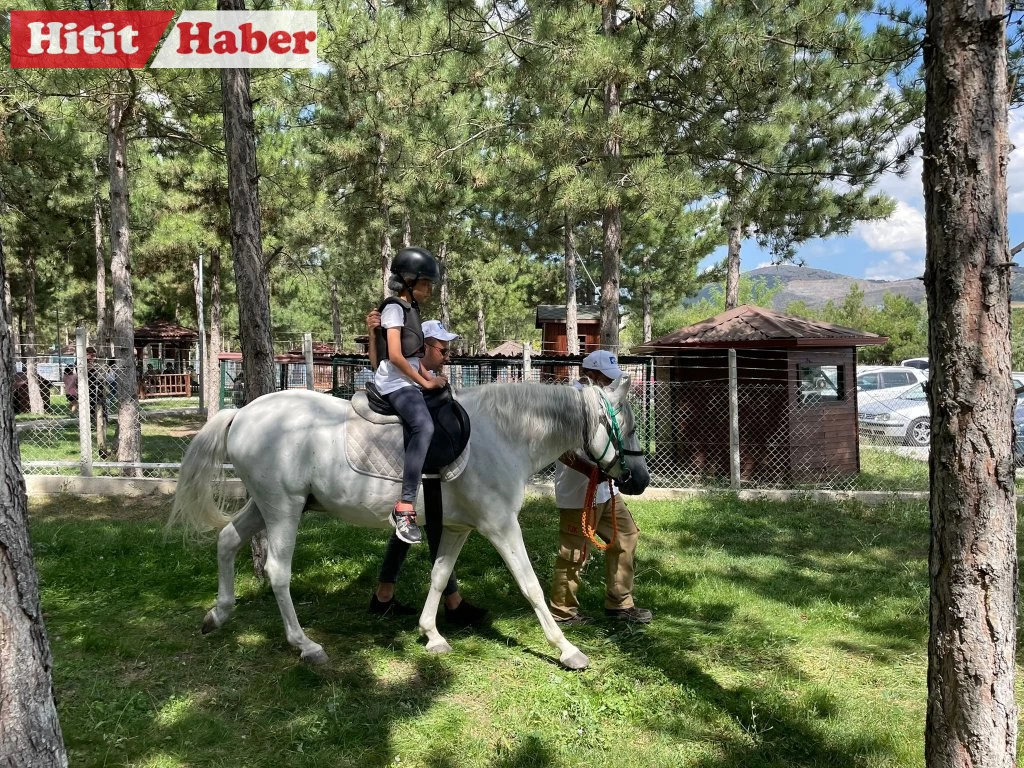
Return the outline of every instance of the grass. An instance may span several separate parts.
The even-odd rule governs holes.
[[[861,471],[854,481],[854,490],[901,491],[927,491],[929,487],[929,467],[928,462],[902,456],[892,451],[862,444],[860,450]]]
[[[493,610],[493,625],[484,631],[448,631],[455,652],[441,658],[425,653],[413,621],[373,619],[365,611],[386,537],[311,514],[299,533],[292,590],[301,622],[332,657],[326,669],[308,669],[286,643],[275,600],[239,560],[238,609],[228,626],[205,638],[197,630],[216,593],[214,545],[191,546],[161,537],[166,501],[55,498],[32,501],[32,533],[51,643],[59,714],[72,765],[165,768],[184,766],[422,766],[426,768],[542,766],[786,767],[795,766],[922,766],[927,630],[927,510],[924,504],[744,503],[726,496],[679,502],[632,503],[642,534],[637,575],[637,603],[655,609],[655,622],[646,629],[601,622],[568,631],[593,663],[585,673],[563,672],[525,601],[489,543],[472,535],[458,566],[465,596]],[[550,500],[530,500],[522,516],[529,551],[543,585],[550,580],[558,518]],[[426,552],[414,548],[399,584],[399,596],[410,603],[423,599],[427,577]],[[601,562],[593,563],[581,596],[585,613],[600,615],[603,605]]]

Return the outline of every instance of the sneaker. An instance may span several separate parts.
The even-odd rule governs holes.
[[[635,607],[621,609],[605,609],[605,615],[620,621],[625,621],[635,623],[648,624],[652,622],[653,614],[651,610]]]
[[[395,507],[390,517],[390,521],[399,539],[409,544],[416,544],[422,542],[422,533],[415,521],[416,516],[415,510],[410,507],[413,505],[405,505],[411,508],[409,511],[400,511],[399,507],[403,503],[398,503]]]
[[[586,625],[592,623],[593,619],[590,617],[579,614],[574,614],[573,616],[563,619],[555,619],[556,623],[562,626],[567,626]]]
[[[484,622],[487,618],[489,614],[488,609],[475,606],[463,599],[461,603],[454,609],[445,608],[445,619],[448,624],[459,627],[465,627],[476,626]]]
[[[402,603],[393,597],[386,602],[380,601],[374,592],[371,597],[368,611],[370,614],[384,617],[405,616],[417,615],[420,612],[415,609]]]

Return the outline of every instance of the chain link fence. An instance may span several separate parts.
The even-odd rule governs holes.
[[[620,365],[633,381],[631,398],[640,441],[646,450],[653,488],[729,488],[736,454],[741,487],[758,488],[908,491],[928,490],[928,405],[919,386],[834,402],[816,383],[756,379],[741,381],[737,389],[738,440],[735,449],[730,438],[730,396],[728,378],[688,382],[665,381],[649,357],[621,357]],[[174,478],[186,447],[206,420],[194,367],[188,359],[160,360],[145,358],[116,341],[92,354],[76,349],[57,355],[31,355],[28,348],[20,349],[14,391],[17,428],[24,471],[31,474],[83,474]],[[579,379],[579,357],[472,357],[452,359],[445,369],[456,391],[493,382],[535,381],[561,385]],[[320,356],[312,362],[314,389],[347,399],[372,376],[365,355]],[[227,354],[210,374],[220,382],[218,406],[226,408],[241,406],[245,398],[240,356]],[[309,370],[302,356],[283,355],[276,361],[278,389],[305,388]],[[554,468],[548,467],[535,480],[550,480]]]

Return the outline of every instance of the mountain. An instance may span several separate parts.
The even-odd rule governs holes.
[[[771,287],[782,286],[773,303],[773,310],[784,311],[787,305],[795,301],[804,301],[811,308],[821,308],[830,300],[838,304],[847,296],[852,285],[856,284],[865,293],[864,302],[867,307],[880,307],[883,303],[883,296],[887,293],[906,296],[915,302],[925,301],[925,292],[923,280],[915,278],[890,281],[855,278],[825,270],[786,264],[756,268],[742,274],[746,278],[756,278],[767,282]],[[1014,302],[1024,302],[1024,268],[1013,267],[1010,298]],[[707,284],[691,301],[709,297],[712,284]]]

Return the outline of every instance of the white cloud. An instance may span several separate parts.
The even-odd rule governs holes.
[[[924,273],[924,257],[913,257],[901,250],[890,253],[884,260],[867,265],[864,272],[864,278],[875,280],[898,280],[919,277]]]
[[[1007,173],[1008,199],[1009,213],[1024,213],[1024,117],[1012,111],[1009,117],[1008,133],[1012,149],[1010,155]]]
[[[898,200],[894,211],[886,220],[860,223],[855,230],[872,251],[904,251],[925,250],[925,219],[923,213],[902,200]]]

